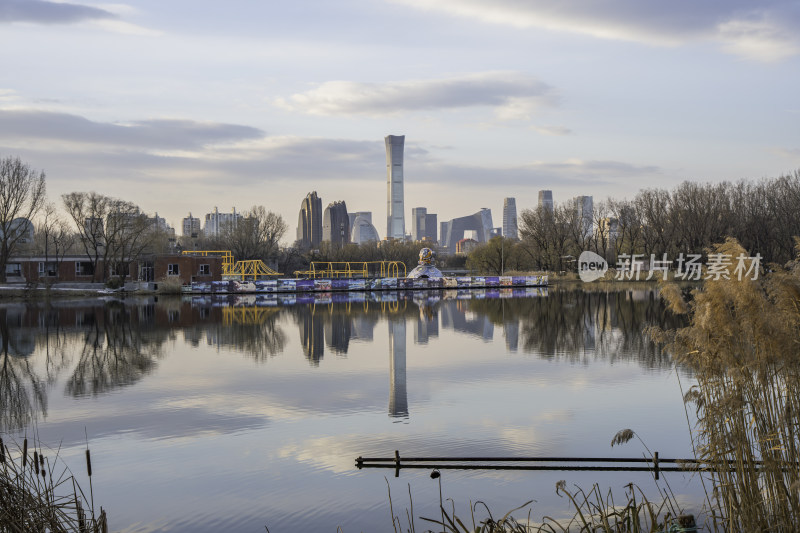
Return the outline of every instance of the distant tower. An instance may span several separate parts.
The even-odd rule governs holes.
[[[412,241],[422,241],[426,236],[426,224],[427,208],[421,207],[412,208],[412,233],[411,235]]]
[[[350,226],[349,215],[344,201],[338,201],[328,205],[323,214],[323,219],[322,240],[327,241],[339,246],[350,243]]]
[[[516,208],[515,198],[511,197],[504,198],[503,219],[503,224],[502,233],[505,238],[514,239],[518,239],[517,213]]]
[[[301,242],[303,246],[317,249],[322,239],[322,220],[323,216],[322,207],[322,202],[315,190],[307,195],[301,204],[298,221],[297,236],[297,241]]]
[[[593,206],[593,196],[579,196],[575,198],[575,205],[578,217],[580,218],[584,236],[585,239],[592,235],[594,217]]]
[[[552,213],[554,209],[554,206],[552,192],[551,190],[540,190],[538,194],[538,205]]]
[[[404,240],[405,236],[404,205],[403,174],[403,164],[404,136],[389,135],[385,137],[387,169],[387,238]]]

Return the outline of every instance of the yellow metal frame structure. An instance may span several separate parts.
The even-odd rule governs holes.
[[[275,271],[270,268],[260,260],[246,260],[242,261],[237,261],[230,272],[225,276],[229,278],[245,280],[250,279],[256,280],[265,276],[277,276],[282,274]]]
[[[282,274],[275,271],[270,268],[260,260],[252,260],[238,261],[234,263],[234,259],[231,250],[206,250],[200,251],[188,250],[182,252],[183,255],[200,256],[217,256],[222,258],[222,277],[226,279],[238,279],[242,280],[251,279],[256,280],[261,277],[270,276],[277,276]]]
[[[343,277],[347,278],[362,277],[369,277],[371,269],[377,277],[401,277],[400,272],[402,269],[402,277],[406,276],[407,272],[405,264],[399,261],[369,261],[365,262],[311,262],[309,270],[299,271],[294,272],[295,277],[326,278],[336,278]]]
[[[276,313],[280,309],[267,307],[222,307],[222,324],[228,326],[235,324],[244,325],[258,325],[263,324],[268,317]]]

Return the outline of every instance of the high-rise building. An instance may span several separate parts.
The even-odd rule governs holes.
[[[350,242],[350,220],[347,212],[346,203],[343,201],[338,201],[330,204],[326,207],[323,216],[322,240],[332,244],[341,246]]]
[[[582,226],[584,238],[587,238],[592,235],[594,214],[593,209],[593,196],[579,196],[575,198],[575,207]]]
[[[302,247],[316,249],[319,245],[322,239],[322,220],[323,216],[322,207],[322,201],[314,190],[302,201],[298,219],[297,236],[297,240]]]
[[[236,213],[236,209],[234,207],[231,213],[220,213],[215,205],[214,213],[206,213],[203,231],[205,237],[214,237],[228,229],[234,228],[240,219],[242,218],[241,215]]]
[[[192,216],[191,211],[188,217],[183,218],[182,223],[182,235],[185,237],[196,238],[200,237],[201,225],[200,219]]]
[[[412,208],[412,228],[411,237],[412,241],[422,241],[425,235],[427,208],[421,207]]]
[[[427,208],[422,207],[412,208],[412,224],[411,241],[424,241],[433,243],[437,242],[437,214],[427,213]]]
[[[376,229],[372,223],[372,212],[359,212],[351,214],[354,218],[353,219],[351,230],[351,237],[350,242],[357,244],[363,244],[371,241],[376,242],[380,241],[379,235]]]
[[[540,190],[538,194],[538,206],[544,208],[552,213],[554,209],[554,205],[553,198],[551,190]]]
[[[478,212],[472,215],[453,219],[450,221],[441,223],[441,231],[439,244],[444,248],[447,253],[455,253],[458,241],[465,238],[465,232],[472,231],[476,242],[481,243],[487,242],[490,238],[493,228],[491,209],[483,208]]]
[[[387,231],[386,235],[387,239],[405,239],[403,167],[404,136],[387,135],[385,139],[387,170]]]
[[[517,211],[516,208],[515,198],[511,197],[504,198],[502,235],[506,238],[513,239],[518,239]]]
[[[438,235],[437,231],[438,225],[437,221],[438,215],[434,214],[428,213],[425,218],[425,235],[423,240],[425,240],[435,244],[438,240]]]

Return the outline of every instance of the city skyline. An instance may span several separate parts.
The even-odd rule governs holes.
[[[538,190],[552,190],[555,197],[630,198],[639,188],[673,188],[684,180],[717,182],[780,176],[800,168],[800,134],[796,127],[800,53],[800,19],[793,4],[771,0],[755,4],[738,1],[705,5],[687,2],[634,7],[624,2],[571,2],[554,11],[550,3],[474,0],[427,3],[416,0],[318,2],[281,5],[143,0],[135,4],[59,3],[42,0],[0,0],[0,53],[6,67],[0,77],[0,156],[16,156],[47,175],[48,198],[60,207],[62,193],[91,191],[131,201],[179,228],[184,217],[218,205],[236,206],[240,213],[260,204],[294,225],[298,198],[315,189],[324,198],[346,200],[351,208],[372,211],[376,221],[385,220],[385,147],[380,140],[393,131],[404,135],[404,205],[426,207],[448,221],[489,205],[497,214],[505,197],[516,197],[518,213],[536,207]],[[413,40],[380,31],[387,19],[414,31]],[[289,230],[282,243],[294,241]]]

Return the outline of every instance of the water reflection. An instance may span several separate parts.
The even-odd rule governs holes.
[[[287,324],[296,324],[303,355],[312,369],[318,368],[327,351],[338,357],[346,357],[354,341],[374,343],[379,321],[387,322],[388,345],[374,347],[380,352],[388,350],[389,415],[400,420],[409,418],[406,366],[407,330],[411,328],[413,344],[437,346],[443,330],[479,338],[487,342],[501,334],[507,352],[520,352],[547,359],[557,358],[584,363],[592,359],[636,361],[645,368],[670,368],[671,360],[642,334],[648,324],[670,329],[680,326],[679,319],[669,314],[654,290],[596,292],[552,289],[517,292],[500,290],[364,293],[294,296],[277,299],[273,296],[207,296],[191,298],[135,298],[124,300],[93,300],[6,304],[0,307],[0,336],[2,340],[2,363],[0,367],[0,430],[26,428],[39,414],[47,415],[47,387],[62,377],[65,395],[77,398],[101,395],[136,384],[159,368],[157,363],[172,352],[165,347],[181,335],[187,346],[209,345],[235,352],[261,363],[285,353],[288,341]]]
[[[406,385],[406,316],[401,315],[390,317],[388,321],[389,335],[390,392],[389,415],[395,418],[407,418],[409,413]]]

